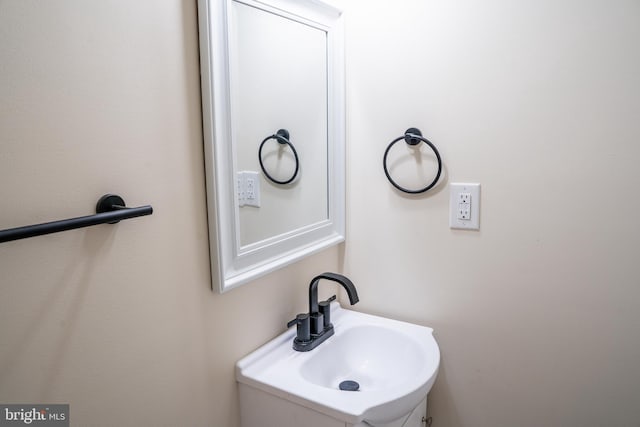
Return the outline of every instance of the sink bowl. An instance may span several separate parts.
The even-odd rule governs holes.
[[[314,384],[336,390],[342,381],[349,380],[356,381],[359,385],[359,391],[365,392],[379,390],[385,390],[405,384],[412,378],[415,367],[420,365],[422,360],[420,344],[395,330],[379,326],[366,325],[350,327],[343,333],[336,336],[333,341],[326,342],[327,345],[300,365],[300,372],[305,379]]]
[[[236,377],[239,382],[350,424],[357,424],[364,421],[373,425],[389,423],[411,412],[425,397],[431,388],[436,377],[440,359],[439,350],[431,328],[343,309],[338,303],[332,303],[331,316],[336,334],[310,352],[299,352],[292,349],[292,342],[296,332],[294,327],[239,361],[236,366]],[[355,381],[359,387],[358,391],[340,390],[340,384],[345,381]]]

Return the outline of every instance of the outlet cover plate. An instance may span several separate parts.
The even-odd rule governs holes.
[[[449,226],[453,229],[458,229],[479,230],[480,204],[480,183],[450,183],[450,209]],[[465,215],[460,215],[460,209],[464,209]]]

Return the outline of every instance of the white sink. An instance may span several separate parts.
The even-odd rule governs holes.
[[[350,424],[355,424],[365,421],[372,424],[388,423],[410,413],[425,397],[433,385],[438,371],[440,356],[431,328],[343,309],[336,303],[332,303],[331,316],[336,334],[309,352],[294,351],[291,345],[296,332],[294,327],[239,361],[236,366],[236,377],[239,382]],[[347,379],[359,383],[359,391],[344,391],[339,389],[339,384]]]

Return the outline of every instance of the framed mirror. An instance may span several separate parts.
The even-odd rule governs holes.
[[[198,0],[202,96],[208,216],[213,288],[224,292],[269,272],[343,241],[345,237],[345,112],[343,27],[341,10],[316,0]]]

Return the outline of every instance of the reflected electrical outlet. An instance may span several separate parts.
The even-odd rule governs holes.
[[[242,171],[237,174],[238,204],[238,206],[243,207],[243,206],[260,207],[260,177],[258,172],[254,171]]]

